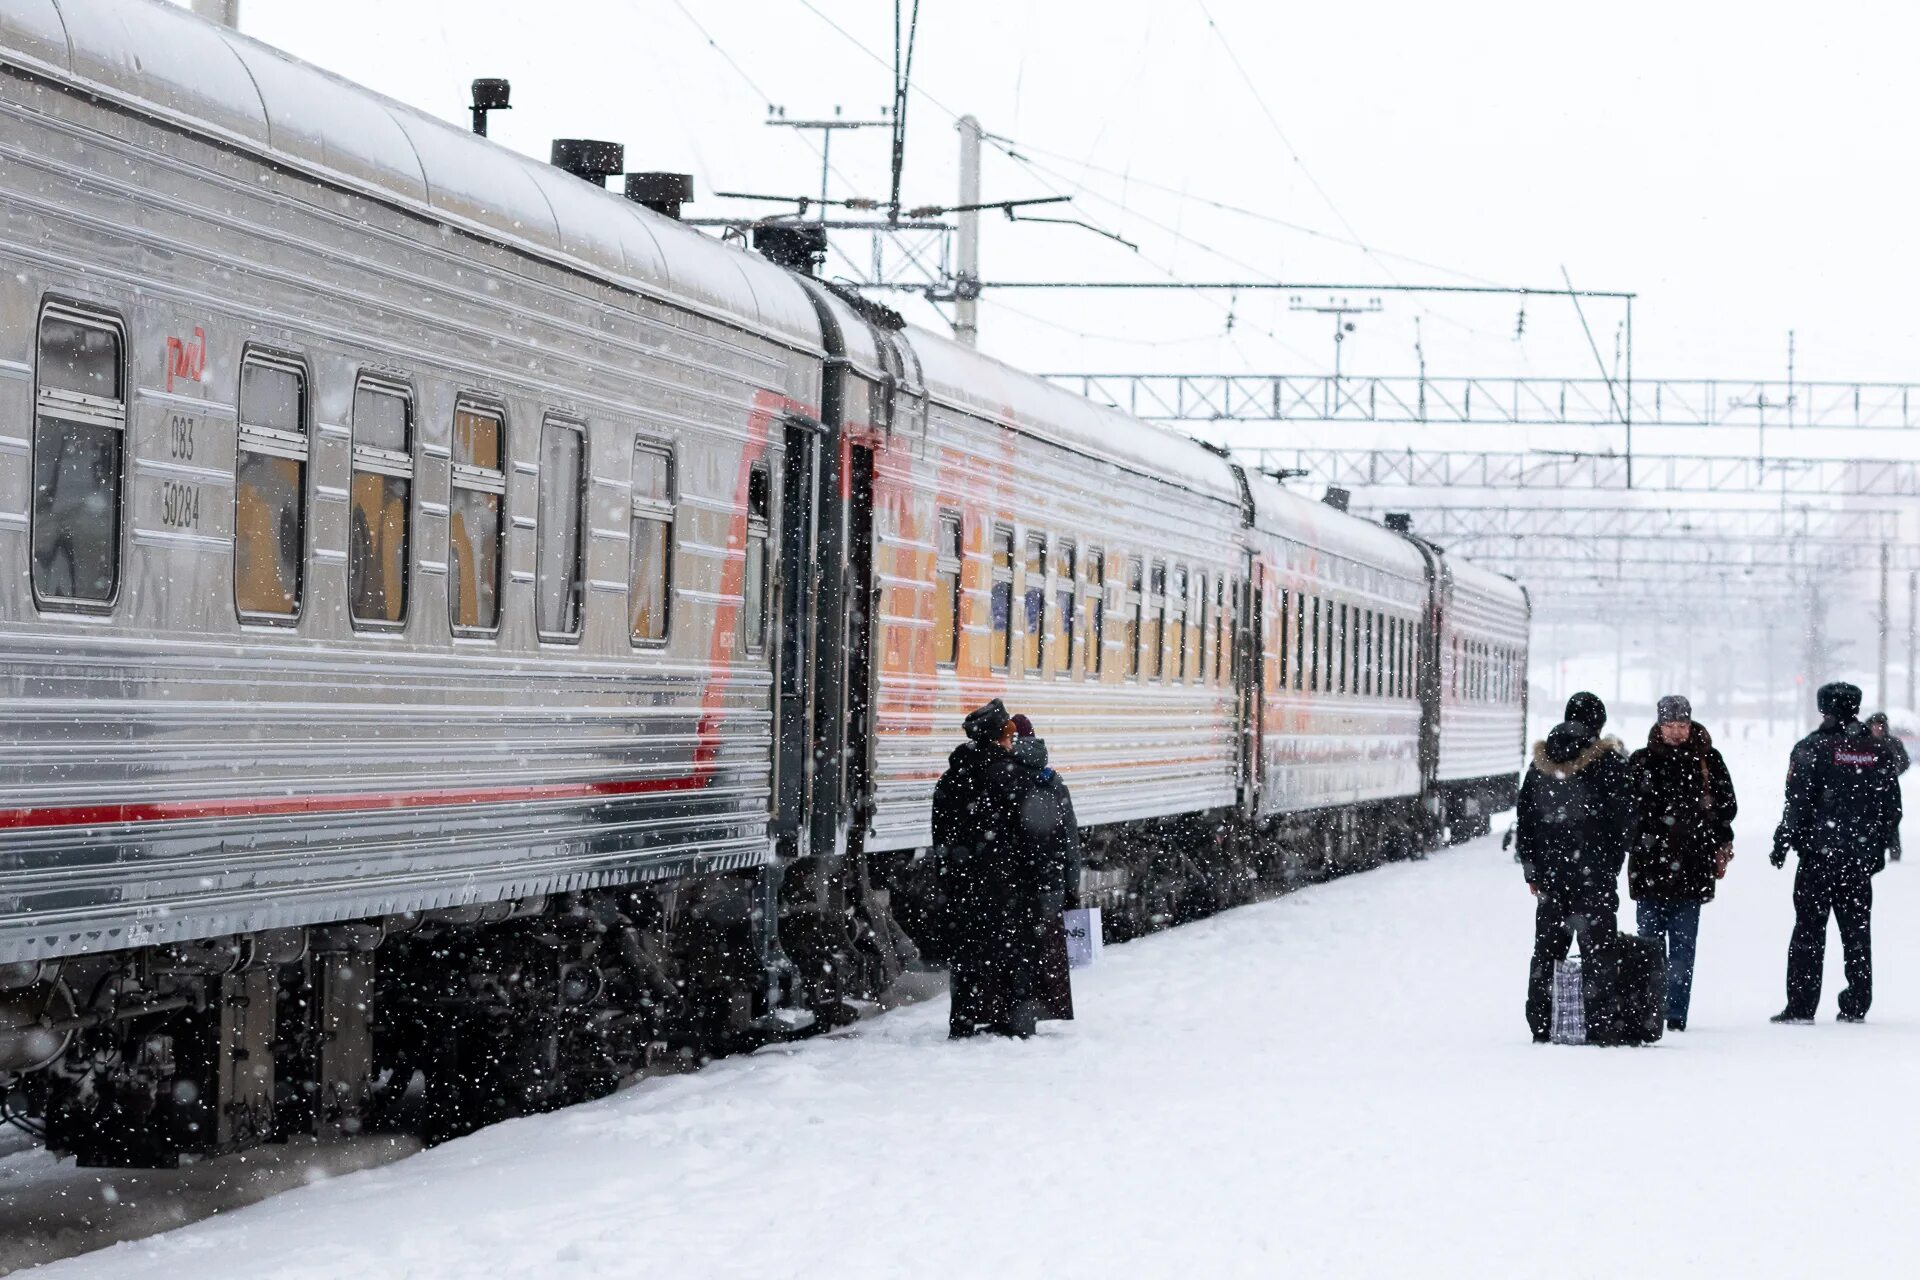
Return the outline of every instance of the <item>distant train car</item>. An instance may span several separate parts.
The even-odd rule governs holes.
[[[1438,588],[1434,595],[1437,691],[1437,757],[1433,779],[1433,796],[1441,822],[1464,837],[1485,833],[1492,813],[1513,807],[1518,797],[1514,754],[1524,749],[1526,716],[1526,662],[1531,613],[1527,594],[1517,583],[1455,556],[1440,554]]]
[[[806,275],[805,227],[767,228],[770,261],[153,0],[0,0],[0,422],[0,695],[0,1093],[88,1163],[147,1165],[376,1123],[441,1134],[601,1092],[661,1054],[707,1055],[841,1019],[937,945],[927,802],[965,711],[996,695],[1035,718],[1072,783],[1088,849],[1081,889],[1125,935],[1470,834],[1511,797],[1521,746],[1528,609],[1518,587],[1424,544],[1291,494],[1199,444],[1077,398]]]

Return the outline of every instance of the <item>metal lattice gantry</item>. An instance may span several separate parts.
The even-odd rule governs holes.
[[[1624,454],[1588,452],[1276,448],[1250,447],[1233,450],[1237,459],[1264,472],[1279,472],[1353,490],[1410,489],[1624,492],[1628,491],[1703,494],[1787,493],[1800,496],[1920,498],[1920,462],[1894,459],[1812,458],[1765,458],[1719,455],[1634,454],[1630,470]]]
[[[1639,540],[1659,542],[1751,541],[1877,545],[1896,541],[1899,531],[1899,511],[1889,509],[1731,508],[1510,506],[1502,504],[1401,506],[1390,509],[1411,516],[1413,530],[1444,545],[1498,539],[1530,540],[1556,537],[1590,544],[1602,540]],[[1356,501],[1354,510],[1379,520],[1390,508],[1373,505],[1370,494],[1365,504]]]
[[[1694,379],[1625,379],[1546,377],[1445,377],[1308,374],[1199,374],[1059,373],[1044,375],[1063,387],[1141,418],[1185,422],[1332,422],[1466,426],[1563,426],[1685,428],[1902,430],[1920,427],[1920,384]]]
[[[1527,538],[1491,537],[1456,541],[1452,547],[1470,555],[1477,564],[1518,577],[1577,578],[1607,580],[1626,578],[1678,583],[1769,578],[1802,581],[1811,576],[1854,573],[1877,569],[1884,554],[1889,570],[1920,571],[1920,547],[1904,544],[1875,545],[1847,543],[1806,544],[1793,540],[1687,542],[1674,545],[1637,540],[1583,541],[1567,537]]]

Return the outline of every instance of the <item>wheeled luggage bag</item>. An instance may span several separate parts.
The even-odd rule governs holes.
[[[1637,1045],[1653,1043],[1662,1037],[1667,1020],[1665,948],[1656,940],[1628,934],[1617,934],[1595,941],[1590,954],[1583,945],[1581,976],[1587,1043],[1603,1045]]]

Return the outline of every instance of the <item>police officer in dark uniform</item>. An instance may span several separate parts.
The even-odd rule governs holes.
[[[1872,996],[1871,929],[1872,877],[1886,866],[1886,852],[1896,837],[1903,810],[1896,763],[1888,749],[1857,719],[1862,696],[1858,687],[1838,682],[1825,685],[1817,693],[1823,724],[1793,748],[1786,787],[1786,809],[1775,837],[1771,862],[1782,868],[1789,847],[1801,856],[1793,891],[1796,919],[1788,953],[1787,1007],[1771,1019],[1777,1023],[1811,1023],[1819,1002],[1829,913],[1838,921],[1848,986],[1838,995],[1839,1021],[1864,1022]]]

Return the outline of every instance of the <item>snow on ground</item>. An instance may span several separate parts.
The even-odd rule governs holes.
[[[210,1270],[261,1277],[677,1276],[700,1277],[1617,1276],[1623,1266],[1664,1275],[1909,1274],[1920,1251],[1906,1223],[1920,1180],[1920,1116],[1913,1069],[1920,1051],[1920,864],[1895,865],[1877,883],[1878,997],[1868,1026],[1834,1024],[1838,940],[1817,1027],[1774,1028],[1765,1019],[1782,1005],[1791,874],[1766,865],[1788,741],[1729,754],[1745,807],[1737,858],[1719,901],[1706,909],[1691,1029],[1647,1050],[1532,1046],[1521,1014],[1532,902],[1497,839],[1322,886],[1110,951],[1078,984],[1081,1018],[1026,1043],[946,1041],[943,1000],[899,1011],[834,1036],[647,1082],[596,1104],[507,1124],[378,1169],[341,1176],[179,1230],[45,1267],[45,1279],[162,1277]]]

